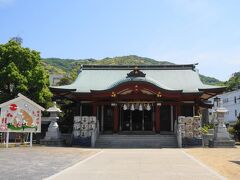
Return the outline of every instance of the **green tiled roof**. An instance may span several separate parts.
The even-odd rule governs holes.
[[[50,88],[54,89],[58,89],[65,90],[76,89],[76,92],[85,93],[89,93],[92,89],[97,91],[110,89],[122,83],[126,82],[135,81],[139,82],[144,81],[151,83],[160,88],[171,91],[181,91],[184,93],[195,93],[199,92],[199,89],[218,89],[223,87],[218,86],[204,85],[201,81],[198,73],[194,70],[196,66],[192,65],[170,65],[160,66],[162,65],[152,66],[138,66],[139,70],[140,70],[147,75],[145,77],[141,77],[131,78],[127,77],[127,74],[134,69],[135,66],[96,66],[90,65],[92,66],[83,66],[83,67],[76,80],[72,84],[63,86],[55,86]]]

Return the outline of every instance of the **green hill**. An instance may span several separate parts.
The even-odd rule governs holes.
[[[220,81],[217,79],[213,77],[205,76],[200,74],[200,78],[201,80],[204,84],[213,85],[223,85],[225,84],[221,81]]]
[[[145,64],[152,65],[157,64],[161,65],[174,64],[166,61],[157,61],[153,59],[142,57],[137,56],[133,55],[128,55],[130,56],[122,56],[110,58],[108,57],[100,60],[92,59],[80,59],[76,60],[72,59],[68,59],[52,58],[48,58],[42,59],[43,61],[44,62],[55,67],[57,67],[66,71],[69,71],[74,67],[78,65],[84,64],[97,65],[124,65],[128,64],[133,65]]]
[[[77,71],[79,68],[81,64],[96,65],[147,65],[170,65],[175,64],[167,61],[158,61],[150,58],[135,56],[137,55],[131,55],[127,56],[122,56],[110,58],[109,57],[102,59],[98,60],[94,59],[77,59],[79,60],[71,59],[50,58],[46,58],[42,59],[44,63],[48,70],[50,69],[52,72],[56,72],[56,74],[60,74],[71,73],[69,72],[76,74],[76,73],[70,71]],[[223,83],[215,78],[202,75],[200,75],[200,77],[203,83],[208,84],[215,85],[219,85]]]

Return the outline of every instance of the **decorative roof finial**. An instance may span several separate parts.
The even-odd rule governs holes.
[[[139,69],[136,65],[134,68],[134,70],[133,70],[129,73],[127,74],[127,78],[132,77],[144,77],[147,75],[145,74],[141,71]]]

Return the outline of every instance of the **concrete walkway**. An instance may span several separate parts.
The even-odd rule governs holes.
[[[61,180],[69,179],[73,180],[75,179],[98,180],[140,180],[179,179],[177,180],[184,179],[197,179],[201,180],[206,179],[206,180],[211,179],[225,179],[214,171],[206,166],[202,164],[194,158],[186,153],[180,149],[104,149],[98,153],[78,163],[71,167],[64,170],[63,171],[46,179],[63,179]]]

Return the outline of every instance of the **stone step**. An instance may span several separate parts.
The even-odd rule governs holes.
[[[111,135],[113,136],[109,135],[108,136],[106,135],[100,135],[99,138],[104,139],[163,139],[168,138],[166,139],[172,138],[176,138],[176,136],[172,135],[171,136],[169,135],[165,136],[167,135],[157,136],[147,136],[141,135],[143,136],[136,135],[138,136],[132,135],[127,136],[125,135]]]
[[[157,141],[161,142],[168,141],[173,141],[176,139],[174,138],[160,139],[101,139],[103,138],[96,140],[98,141],[135,141],[139,142],[144,141]]]
[[[97,140],[96,143],[96,147],[99,148],[153,148],[172,147],[177,147],[177,143],[176,136],[174,135],[100,135]]]

